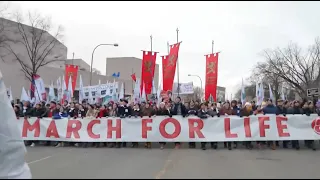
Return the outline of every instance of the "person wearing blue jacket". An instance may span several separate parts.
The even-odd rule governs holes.
[[[272,99],[268,99],[267,102],[267,106],[263,108],[263,113],[266,114],[277,114],[278,112],[278,111],[277,107],[273,104]],[[267,144],[268,142],[268,146],[270,146],[274,151],[276,148],[276,146],[274,142],[272,141],[268,141]]]

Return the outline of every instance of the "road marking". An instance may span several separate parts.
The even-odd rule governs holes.
[[[155,179],[161,179],[161,178],[166,172],[169,166],[172,161],[171,159],[167,159],[165,164],[161,171],[155,176]]]
[[[48,156],[34,161],[29,162],[28,165],[31,164],[42,161],[46,159],[48,159],[52,157],[53,156]]]

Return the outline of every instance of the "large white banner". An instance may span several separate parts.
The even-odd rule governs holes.
[[[207,119],[199,119],[197,116],[184,118],[180,116],[175,116],[171,118],[167,116],[163,116],[139,118],[134,117],[121,119],[120,118],[78,119],[67,119],[53,120],[49,118],[37,119],[38,118],[22,119],[18,119],[20,129],[22,136],[25,140],[44,140],[67,141],[92,142],[109,142],[113,141],[134,142],[171,142],[175,141],[182,142],[201,142],[205,141],[209,142],[228,141],[254,141],[277,140],[320,140],[320,118],[315,114],[310,116],[302,115],[290,115],[286,116],[266,115],[260,115],[241,118],[237,116],[211,117]]]
[[[178,94],[178,86],[180,86],[179,89],[179,94],[192,94],[194,93],[193,88],[193,82],[189,82],[187,83],[174,83],[173,88],[173,94]]]

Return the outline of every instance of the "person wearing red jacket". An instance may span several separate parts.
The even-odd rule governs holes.
[[[97,118],[107,117],[108,115],[108,111],[106,107],[104,106],[106,105],[102,105],[100,108],[100,110],[97,116]]]

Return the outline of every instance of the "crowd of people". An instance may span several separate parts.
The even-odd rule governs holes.
[[[127,117],[160,116],[167,116],[180,115],[184,117],[191,115],[195,115],[203,119],[216,116],[231,115],[236,115],[241,117],[260,114],[274,114],[278,115],[295,114],[304,114],[308,116],[314,113],[320,114],[320,101],[312,101],[304,100],[303,102],[295,101],[285,101],[280,99],[275,103],[270,99],[264,101],[261,105],[257,105],[254,101],[248,102],[244,104],[235,100],[215,103],[208,102],[202,103],[198,101],[182,102],[180,97],[177,97],[174,102],[170,99],[167,101],[163,100],[160,104],[143,102],[134,104],[133,102],[129,103],[127,99],[121,99],[119,103],[115,103],[111,101],[107,105],[93,104],[88,104],[85,100],[81,103],[71,102],[66,101],[62,104],[52,101],[48,105],[44,102],[36,104],[34,107],[27,101],[15,105],[12,103],[17,118],[24,117],[50,117],[54,119],[60,119],[65,117],[72,118],[81,118],[88,117],[92,118],[111,117],[118,117],[123,118]],[[278,141],[256,142],[245,141],[247,142],[224,142],[224,148],[231,150],[241,145],[248,149],[259,148],[266,146],[274,150],[281,145]],[[101,147],[105,146],[110,148],[114,147],[119,148],[128,146],[126,142],[91,143],[55,142],[55,147],[65,146],[67,144],[71,146],[76,146],[89,147],[87,146]],[[300,146],[299,141],[282,141],[282,147],[287,149],[291,145],[292,148],[299,150]],[[304,144],[308,148],[316,150],[315,141],[311,140],[306,140]],[[211,148],[218,149],[218,142],[210,142]],[[26,141],[26,146],[35,146],[36,141]],[[196,142],[189,142],[189,148],[196,148]],[[201,149],[205,150],[207,143],[201,141]],[[135,148],[140,144],[136,142],[132,142],[130,147]],[[147,148],[151,148],[151,143],[147,142],[143,145]],[[181,142],[175,142],[175,148],[180,148]],[[160,148],[163,149],[167,143],[160,142]],[[50,146],[52,142],[48,141],[43,144]]]

